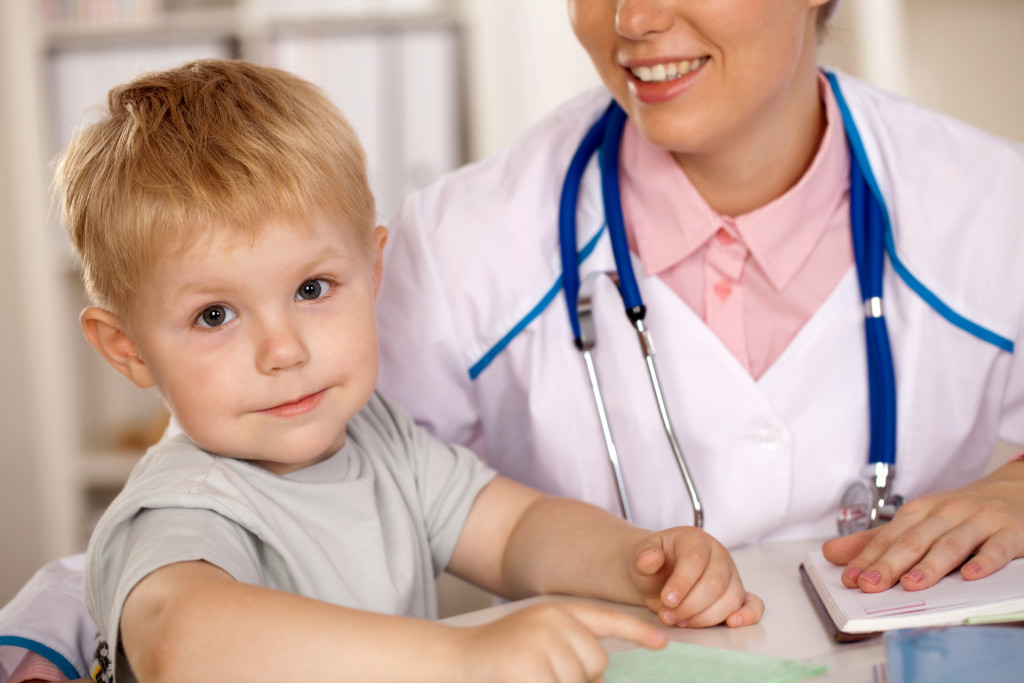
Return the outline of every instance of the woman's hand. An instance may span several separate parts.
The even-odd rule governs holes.
[[[1015,558],[1024,556],[1024,459],[1010,462],[981,480],[957,489],[926,495],[905,504],[888,524],[828,541],[823,547],[824,556],[834,564],[846,566],[842,576],[844,584],[870,593],[884,591],[899,582],[906,590],[918,590],[932,586],[947,574],[962,565],[960,572],[964,579],[972,580],[988,576]]]
[[[628,568],[630,579],[641,595],[644,604],[659,616],[662,623],[687,627],[707,627],[725,622],[730,628],[757,623],[764,612],[764,603],[759,597],[746,591],[730,554],[722,544],[702,530],[692,527],[677,527],[645,536],[634,545]]]

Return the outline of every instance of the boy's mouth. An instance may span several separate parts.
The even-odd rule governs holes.
[[[324,395],[327,390],[325,389],[293,401],[286,402],[260,411],[259,412],[280,417],[290,417],[304,414],[312,410],[318,406]]]

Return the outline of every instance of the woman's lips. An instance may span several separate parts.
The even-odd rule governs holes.
[[[690,87],[699,77],[710,57],[704,57],[688,60],[670,61],[647,65],[627,67],[629,87],[640,102],[647,104],[656,104],[669,101]]]

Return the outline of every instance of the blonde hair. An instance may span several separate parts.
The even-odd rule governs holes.
[[[368,184],[364,154],[355,133],[342,114],[315,85],[286,72],[237,60],[201,60],[163,71],[142,75],[110,91],[102,118],[81,131],[61,155],[55,176],[55,190],[60,196],[63,222],[82,264],[85,287],[93,302],[130,322],[133,296],[153,265],[170,250],[183,250],[213,229],[224,230],[253,241],[271,218],[304,224],[317,215],[344,222],[347,227],[360,231],[368,250],[375,221],[374,200]]]

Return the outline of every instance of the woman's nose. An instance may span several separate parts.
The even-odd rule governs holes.
[[[673,17],[669,0],[620,0],[616,13],[616,31],[624,37],[635,40],[639,40],[649,36],[667,31],[672,25]]]

